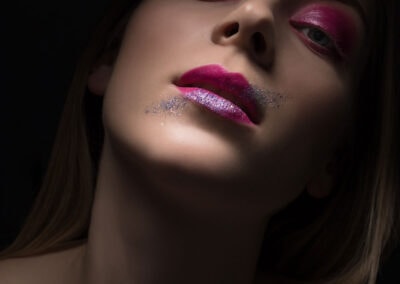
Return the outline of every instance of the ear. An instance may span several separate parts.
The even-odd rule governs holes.
[[[103,96],[106,91],[107,88],[112,74],[112,68],[111,66],[106,64],[102,64],[101,66],[95,67],[91,74],[89,75],[87,85],[90,92],[94,94],[99,96]]]
[[[306,185],[306,189],[309,195],[315,198],[319,199],[327,197],[330,195],[333,189],[334,183],[333,163],[329,163],[323,167],[320,172],[315,175]]]

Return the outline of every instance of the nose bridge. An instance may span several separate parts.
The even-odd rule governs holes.
[[[213,31],[211,40],[216,44],[224,46],[233,45],[241,49],[246,51],[249,56],[260,65],[269,66],[272,62],[274,51],[273,18],[272,5],[271,0],[245,0],[226,14],[215,26]]]
[[[249,0],[244,2],[232,13],[232,17],[236,17],[240,21],[241,21],[243,25],[255,25],[266,24],[273,21],[273,15],[270,7],[271,3],[265,0]]]

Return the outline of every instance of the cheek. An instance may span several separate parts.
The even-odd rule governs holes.
[[[349,113],[350,97],[348,85],[348,74],[337,68],[333,62],[312,53],[301,47],[301,42],[297,41],[291,45],[293,48],[284,50],[279,59],[281,63],[278,71],[279,84],[284,87],[289,98],[288,100],[287,111],[294,119],[296,127],[302,132],[315,138],[317,144],[319,140],[330,139],[336,135],[342,127]]]
[[[280,108],[270,109],[263,127],[262,137],[259,141],[258,149],[267,149],[256,153],[260,163],[264,163],[260,168],[267,167],[269,162],[273,161],[274,166],[269,169],[281,184],[287,184],[287,188],[296,188],[300,191],[331,157],[344,132],[350,112],[350,97],[345,80],[339,76],[334,68],[324,63],[318,57],[299,58],[292,55],[289,49],[280,62],[279,68],[276,72],[278,78],[276,82],[282,89],[287,98]]]
[[[187,1],[181,1],[167,0],[169,1],[150,0],[143,3],[132,15],[126,33],[124,42],[126,57],[132,57],[138,65],[142,62],[151,62],[158,65],[167,64],[171,65],[171,56],[176,56],[172,58],[181,58],[187,55],[176,48],[182,48],[188,45],[193,46],[202,36],[198,28],[192,26],[196,21],[197,12],[188,10]]]
[[[122,47],[120,53],[120,57],[123,57],[124,61],[131,66],[131,69],[143,68],[146,65],[155,65],[153,67],[165,63],[159,61],[162,60],[161,54],[165,53],[165,49],[172,45],[174,40],[168,31],[173,29],[172,25],[168,20],[168,10],[161,4],[153,9],[152,4],[155,1],[147,1],[134,12],[128,25]]]
[[[330,139],[338,133],[342,127],[348,115],[350,102],[350,96],[349,92],[341,77],[340,79],[334,70],[329,68],[325,69],[314,69],[309,65],[312,68],[294,68],[292,71],[291,79],[286,85],[293,99],[293,107],[292,111],[299,119],[304,128],[305,132],[320,139]]]
[[[171,65],[175,64],[170,59],[175,58],[178,51],[174,50],[174,39],[168,31],[174,29],[176,24],[169,20],[172,14],[179,14],[179,8],[175,7],[175,11],[171,11],[170,5],[166,5],[165,1],[159,1],[149,0],[143,2],[133,13],[126,29],[124,39],[116,62],[114,66],[113,74],[105,98],[105,120],[115,121],[112,125],[122,129],[122,125],[126,125],[125,131],[130,130],[134,132],[142,127],[138,121],[138,115],[142,116],[148,106],[157,101],[169,90],[165,89],[172,81]]]

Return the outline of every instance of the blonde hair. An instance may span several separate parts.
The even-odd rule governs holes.
[[[336,191],[327,199],[315,200],[304,194],[274,217],[268,227],[259,263],[260,271],[265,267],[272,267],[275,273],[312,283],[375,283],[381,261],[386,257],[398,240],[398,226],[400,202],[399,190],[399,115],[400,111],[398,70],[399,62],[399,40],[395,35],[395,30],[399,25],[398,5],[395,0],[387,0],[381,3],[371,0],[373,4],[374,18],[368,32],[366,45],[370,47],[354,80],[354,122],[349,141],[339,155]],[[123,35],[123,18],[132,8],[132,1],[114,1],[106,17],[102,20],[78,66],[67,98],[44,181],[31,213],[14,243],[1,254],[1,258],[30,256],[68,248],[84,242],[88,231],[98,163],[101,151],[103,132],[101,124],[101,100],[87,94],[86,84],[90,71],[100,57],[107,51],[117,55],[120,39],[113,35]]]

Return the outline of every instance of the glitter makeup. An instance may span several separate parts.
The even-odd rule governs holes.
[[[182,111],[186,106],[189,100],[185,98],[180,96],[177,96],[167,100],[164,100],[156,104],[151,105],[151,106],[146,108],[145,111],[146,114],[158,114],[162,113],[167,114],[178,116],[181,115]]]
[[[248,120],[255,124],[259,123],[261,117],[259,105],[251,86],[244,76],[239,73],[233,73],[229,72],[220,65],[214,64],[196,67],[183,74],[176,83],[177,87],[179,87],[185,97],[193,101],[200,104],[207,102],[204,106],[209,109],[215,111],[223,116],[227,118],[231,116],[226,116],[226,109],[223,113],[216,110],[221,110],[222,103],[221,98],[232,103],[231,107],[236,107],[235,113],[239,109],[247,116]],[[209,105],[213,102],[220,105],[216,106]],[[196,99],[195,98],[198,94],[200,97]],[[211,96],[215,99],[210,100]],[[181,89],[183,88],[190,88],[188,89]],[[207,97],[205,94],[207,92]],[[227,106],[225,103],[223,105]]]
[[[193,87],[179,87],[179,89],[186,98],[216,113],[225,118],[230,119],[234,121],[246,124],[253,124],[246,113],[243,110],[233,103],[221,97],[214,93],[205,89]]]
[[[252,85],[239,73],[231,73],[227,71],[220,65],[206,65],[191,70],[183,74],[175,84],[182,96],[172,98],[153,105],[145,109],[146,114],[168,113],[166,114],[180,115],[189,101],[199,105],[225,118],[239,123],[251,125],[260,123],[264,115],[267,108],[279,108],[285,97],[280,93],[256,87]]]
[[[145,109],[145,114],[164,114],[176,116],[181,116],[183,111],[190,101],[188,97],[177,96],[170,99],[160,101],[162,102],[155,103]],[[255,87],[251,87],[249,91],[253,92],[253,97],[254,95],[262,108],[275,109],[280,108],[282,104],[287,98],[281,93]],[[212,108],[210,93],[205,90],[192,90],[195,92],[203,92],[199,98],[195,98],[196,94],[193,92],[194,97],[192,101],[196,101],[199,103],[209,101],[209,107]],[[220,102],[220,107],[225,104],[225,107],[230,110],[227,112],[234,116],[238,115],[240,113],[233,114],[233,108],[230,108],[231,102],[224,99],[225,102]],[[225,115],[229,116],[228,114]]]

